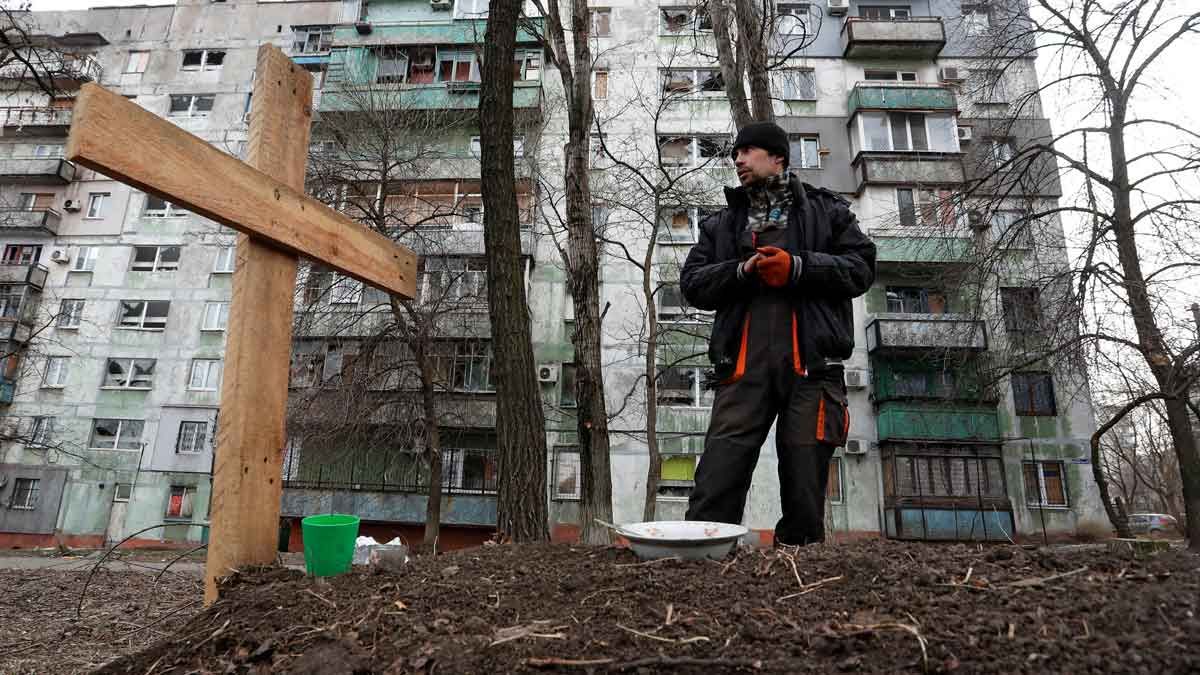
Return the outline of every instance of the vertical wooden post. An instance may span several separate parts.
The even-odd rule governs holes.
[[[244,564],[270,564],[276,557],[282,489],[281,481],[293,315],[293,297],[298,259],[246,235],[239,235],[227,337],[213,483],[210,535],[205,574],[205,603],[210,604],[217,599],[216,579]],[[258,51],[246,163],[289,187],[302,191],[310,136],[312,77],[274,46],[264,45]],[[196,176],[194,180],[223,180],[222,176]]]

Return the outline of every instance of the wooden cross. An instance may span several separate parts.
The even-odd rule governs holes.
[[[405,298],[415,297],[416,254],[304,194],[304,181],[312,112],[312,77],[272,45],[259,48],[245,163],[97,84],[84,85],[76,100],[66,154],[69,159],[239,231],[218,426],[205,580],[205,603],[217,599],[216,579],[244,564],[271,564],[276,558],[282,489],[282,472],[297,256],[301,254],[372,286]]]

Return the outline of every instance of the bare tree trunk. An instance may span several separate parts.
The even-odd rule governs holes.
[[[653,229],[642,267],[642,281],[648,321],[647,346],[645,358],[646,386],[646,433],[648,456],[648,464],[643,519],[648,522],[654,520],[656,515],[657,495],[661,474],[662,461],[657,436],[657,356],[658,334],[657,315],[654,296],[653,260],[658,228],[657,223]]]
[[[774,122],[775,118],[770,93],[770,83],[767,54],[767,39],[770,33],[770,23],[753,0],[736,0],[736,15],[740,46],[744,48],[747,60],[744,66],[749,77],[751,96],[751,106],[754,120]]]
[[[732,35],[730,29],[731,25],[728,0],[710,0],[708,8],[717,47],[717,54],[727,98],[730,102],[731,112],[735,126],[738,130],[754,121],[748,103],[743,81],[744,64],[737,59]]]
[[[589,179],[590,127],[592,121],[590,27],[586,0],[572,0],[573,63],[573,77],[563,83],[570,87],[568,112],[569,136],[565,147],[568,244],[567,263],[575,313],[574,337],[578,418],[577,425],[581,469],[581,494],[580,513],[582,542],[590,544],[606,544],[611,542],[610,530],[595,523],[595,519],[612,521],[612,496],[607,407],[604,395],[601,356],[601,322],[599,309],[598,246],[593,221]]]
[[[485,38],[480,102],[481,162],[481,186],[485,220],[484,237],[488,268],[488,293],[493,351],[497,356],[492,363],[497,382],[498,500],[497,526],[501,535],[518,542],[548,541],[546,482],[546,445],[544,417],[531,340],[530,311],[527,303],[520,244],[520,232],[515,186],[513,150],[513,84],[512,69],[519,4],[508,0],[491,0]]]
[[[414,353],[421,378],[422,409],[425,422],[425,449],[429,456],[430,471],[423,545],[425,551],[436,554],[440,535],[440,523],[443,477],[442,449],[440,435],[439,417],[432,370],[433,366],[429,359],[423,343],[418,342],[419,347]]]
[[[1149,296],[1138,252],[1132,213],[1130,180],[1124,131],[1126,126],[1127,101],[1121,88],[1109,88],[1109,101],[1112,108],[1108,135],[1113,169],[1113,234],[1116,241],[1124,288],[1140,346],[1145,359],[1163,393],[1173,392],[1179,386],[1173,381],[1171,360]],[[1169,393],[1164,403],[1181,473],[1183,498],[1188,516],[1187,533],[1190,548],[1200,551],[1200,462],[1185,400]]]

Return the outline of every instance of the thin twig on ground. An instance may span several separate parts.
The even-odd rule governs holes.
[[[650,565],[666,561],[679,561],[680,557],[675,556],[654,559],[638,563],[632,563],[616,564],[615,567],[636,567]]]
[[[694,642],[706,641],[710,641],[709,637],[699,636],[680,639],[666,638],[635,630],[619,624],[615,624],[617,628],[639,636],[663,642],[679,644],[686,644]]]
[[[1075,570],[1046,577],[1023,579],[1012,583],[1006,584],[1007,587],[1016,588],[1026,588],[1039,586],[1048,582],[1076,575],[1087,571],[1089,567],[1085,566]]]
[[[805,586],[801,585],[802,591],[777,598],[776,602],[780,602],[806,594],[817,590],[823,586],[843,579],[842,575],[826,578]]]
[[[337,608],[337,604],[330,600],[316,593],[310,589],[305,588],[304,591],[309,594],[336,609]]]

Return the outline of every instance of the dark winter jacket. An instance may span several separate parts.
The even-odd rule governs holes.
[[[874,281],[876,246],[864,235],[846,200],[831,191],[803,183],[793,176],[790,181],[793,197],[786,233],[786,250],[800,259],[799,273],[783,292],[793,302],[795,359],[796,370],[802,374],[822,369],[827,359],[849,359],[854,345],[852,299],[865,293]],[[743,333],[748,325],[747,310],[754,295],[768,290],[753,273],[740,280],[737,270],[752,253],[752,246],[738,244],[745,234],[749,202],[743,187],[724,189],[728,206],[701,223],[698,242],[691,250],[681,272],[681,289],[688,303],[698,309],[715,311],[708,356],[714,367],[714,381],[721,382],[739,377],[738,358],[744,347]]]

